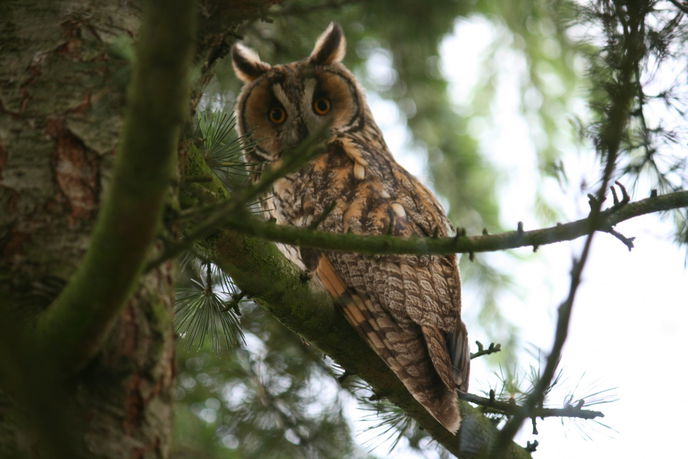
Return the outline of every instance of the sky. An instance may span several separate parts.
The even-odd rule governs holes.
[[[560,366],[565,372],[550,400],[550,406],[560,406],[568,394],[592,400],[603,398],[611,402],[590,407],[606,414],[602,422],[552,419],[538,422],[539,435],[531,435],[529,422],[515,439],[522,444],[536,439],[540,444],[534,458],[674,458],[684,449],[685,413],[688,408],[688,392],[681,387],[688,378],[688,369],[683,362],[685,339],[688,334],[688,273],[685,253],[672,242],[674,226],[670,218],[648,215],[619,224],[616,229],[628,237],[635,237],[635,248],[631,251],[609,234],[597,233],[574,307],[569,335]],[[505,69],[497,80],[497,95],[490,119],[477,120],[474,125],[483,153],[501,172],[497,185],[498,199],[502,204],[502,223],[523,221],[527,230],[542,226],[535,210],[535,186],[542,186],[551,202],[557,203],[562,222],[585,217],[589,208],[584,194],[596,189],[580,190],[575,183],[596,183],[594,173],[599,169],[592,151],[582,151],[572,143],[562,159],[571,185],[564,189],[553,180],[542,180],[537,169],[536,149],[529,122],[519,114],[519,74],[527,69],[521,56],[505,48],[499,58]],[[557,308],[567,295],[573,258],[580,254],[584,238],[574,241],[545,246],[525,261],[503,254],[492,254],[488,260],[510,270],[517,289],[506,291],[499,300],[503,313],[520,328],[520,363],[534,365],[538,348],[545,355],[553,343]],[[481,56],[489,44],[501,37],[493,24],[478,17],[458,20],[454,33],[445,40],[441,49],[442,69],[450,81],[452,97],[458,108],[467,103],[472,87],[479,81]],[[429,180],[423,157],[408,148],[409,136],[393,104],[369,95],[372,111],[398,161],[427,184]],[[470,392],[479,393],[498,383],[494,370],[478,359],[473,361]],[[477,292],[465,291],[464,296],[464,319],[471,333],[471,319],[480,307]],[[396,458],[421,457],[407,448],[399,447],[390,455]],[[390,444],[382,442],[371,452],[385,458]],[[366,425],[358,422],[353,425],[363,442],[373,434],[362,432]],[[585,116],[582,100],[574,100],[571,110]],[[519,249],[514,252],[526,256],[531,249]],[[647,196],[631,194],[633,201]],[[429,449],[426,457],[437,456]],[[602,396],[588,396],[602,390]],[[661,111],[650,116],[664,116]]]

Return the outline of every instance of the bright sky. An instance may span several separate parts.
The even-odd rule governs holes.
[[[578,398],[605,389],[612,389],[610,396],[619,400],[590,408],[604,411],[607,428],[590,421],[554,419],[538,423],[540,434],[533,437],[528,423],[516,439],[520,443],[535,439],[540,442],[535,458],[675,458],[684,450],[685,413],[688,408],[688,392],[682,387],[688,378],[688,370],[683,363],[685,339],[688,334],[688,272],[684,267],[685,256],[672,242],[672,219],[661,220],[656,216],[644,216],[618,225],[617,229],[626,236],[634,236],[636,248],[632,252],[610,235],[597,233],[575,305],[570,331],[561,366],[565,370],[563,382],[550,400],[550,406],[561,406],[565,396],[572,392]],[[498,93],[493,120],[476,120],[475,130],[479,133],[484,154],[503,172],[498,189],[498,200],[510,203],[502,208],[503,223],[524,221],[526,229],[539,226],[535,216],[535,184],[541,180],[536,167],[536,153],[527,121],[519,115],[519,71],[525,71],[524,63],[515,52],[504,51],[500,58],[505,70],[498,80]],[[541,247],[537,256],[523,261],[497,255],[495,259],[509,267],[520,292],[504,294],[500,301],[503,313],[519,326],[522,341],[521,360],[523,366],[534,363],[531,350],[539,348],[547,354],[553,341],[557,307],[567,295],[572,258],[580,253],[582,239],[573,243],[562,243]],[[442,68],[452,84],[452,96],[459,107],[466,101],[479,77],[480,61],[484,46],[499,38],[493,24],[479,18],[458,21],[454,35],[446,39],[442,47]],[[563,158],[573,191],[563,190],[551,183],[545,183],[550,202],[556,203],[565,215],[561,221],[573,220],[587,215],[587,201],[576,185],[587,173],[589,183],[594,182],[596,168],[593,153],[572,151]],[[425,164],[405,144],[408,137],[393,104],[370,97],[372,109],[396,158],[408,169],[427,183]],[[497,384],[498,378],[478,359],[472,369],[471,391],[477,393]],[[467,291],[464,298],[465,320],[471,333],[471,318],[480,305],[473,301],[475,294]],[[408,449],[397,448],[392,455],[396,458],[419,457]],[[385,458],[389,445],[383,444],[371,452]],[[358,433],[365,426],[355,423]],[[428,451],[427,457],[435,457],[436,453]],[[360,440],[372,435],[362,434]]]

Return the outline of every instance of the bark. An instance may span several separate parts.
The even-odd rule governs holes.
[[[22,317],[49,307],[78,266],[87,248],[104,191],[108,188],[122,120],[130,64],[117,49],[126,50],[139,27],[141,9],[119,2],[97,8],[90,2],[19,2],[3,6],[0,36],[0,83],[3,87],[0,102],[0,210],[2,299],[5,308],[20,308]],[[0,456],[55,455],[68,452],[79,457],[164,457],[169,446],[173,373],[173,334],[171,315],[173,303],[173,266],[168,264],[142,278],[135,294],[131,297],[98,356],[69,382],[63,385],[60,377],[36,382],[41,375],[37,369],[49,363],[32,355],[31,365],[26,365],[24,349],[15,349],[14,386],[24,390],[5,397],[0,413]],[[46,423],[37,419],[36,413],[47,414]],[[34,397],[33,404],[20,403]],[[59,432],[45,436],[51,428]],[[69,328],[60,331],[69,336]]]
[[[115,155],[122,127],[132,56],[143,12],[141,2],[101,2],[77,0],[68,2],[36,1],[13,1],[0,3],[0,260],[0,430],[0,457],[166,457],[170,442],[174,364],[173,306],[174,264],[167,263],[141,277],[125,304],[114,304],[114,311],[122,310],[114,324],[106,324],[89,335],[80,329],[78,313],[67,320],[43,322],[56,310],[53,303],[78,270],[91,243],[97,215],[111,187]],[[255,16],[264,2],[238,2],[234,5],[209,1],[203,4],[203,26],[198,37],[199,65],[204,69],[199,84],[205,82],[213,63],[228,51],[227,39],[242,19]],[[67,338],[75,334],[88,336],[83,355],[88,365],[77,362],[78,373],[53,374],[45,368],[58,368],[52,357],[78,351],[79,343]],[[88,280],[107,286],[109,278],[91,277],[86,271],[78,284],[88,288]],[[23,331],[37,323],[32,340],[23,340]],[[45,345],[43,354],[29,352],[35,341]],[[90,309],[98,313],[102,307],[96,299]],[[121,219],[123,228],[137,219]],[[139,270],[137,266],[121,266],[121,270]],[[84,305],[89,297],[78,292]],[[215,14],[221,6],[226,14]],[[92,358],[91,349],[100,350]]]

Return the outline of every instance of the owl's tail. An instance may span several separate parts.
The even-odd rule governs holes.
[[[422,405],[448,430],[454,434],[458,430],[461,420],[455,387],[449,388],[438,375],[428,354],[425,341],[419,327],[413,325],[411,329],[407,327],[402,328],[380,307],[368,299],[355,294],[347,294],[342,307],[345,317],[397,376],[415,399]]]

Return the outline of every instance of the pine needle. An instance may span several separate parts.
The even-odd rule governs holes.
[[[177,332],[190,346],[198,348],[209,340],[214,350],[218,351],[235,348],[243,344],[244,339],[240,324],[238,305],[243,297],[230,280],[213,265],[209,263],[204,263],[199,273],[190,279],[190,286],[177,288],[176,300]]]

